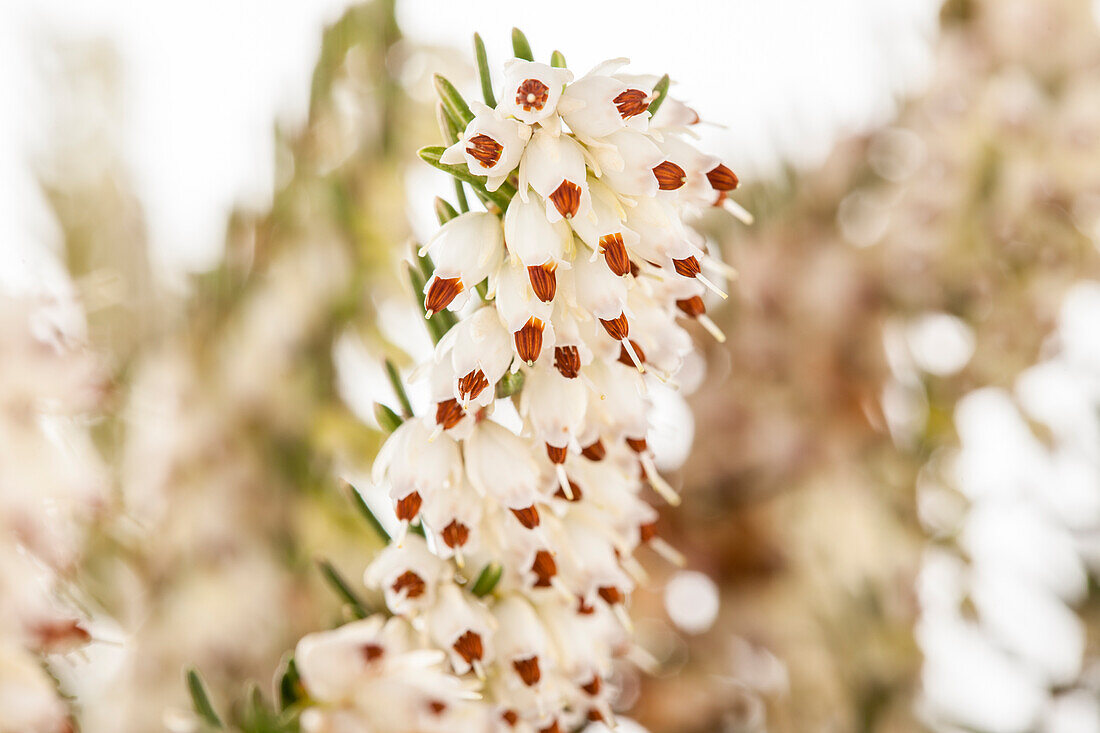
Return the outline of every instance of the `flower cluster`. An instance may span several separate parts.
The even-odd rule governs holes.
[[[1074,609],[1092,600],[1089,578],[1100,566],[1100,339],[1096,327],[1100,314],[1100,283],[1088,281],[1076,285],[1064,299],[1058,328],[1047,349],[1053,355],[1019,375],[1013,395],[1000,388],[984,387],[963,397],[955,411],[955,424],[962,444],[956,452],[926,469],[920,499],[926,525],[944,535],[957,534],[960,553],[943,545],[926,550],[918,586],[923,614],[915,632],[924,656],[924,716],[932,725],[959,725],[974,730],[1087,730],[1098,718],[1097,689],[1088,648],[1087,627]],[[969,502],[965,509],[952,511],[949,492],[939,481],[956,488]],[[964,598],[972,605],[972,614],[964,611]]]
[[[429,319],[450,311],[462,313],[418,374],[429,382],[433,412],[405,419],[393,432],[375,461],[373,481],[387,490],[402,530],[366,570],[365,585],[383,593],[390,620],[377,616],[301,640],[295,659],[314,705],[301,720],[306,731],[570,730],[586,720],[612,721],[612,666],[615,658],[645,659],[632,640],[627,603],[645,573],[633,554],[644,544],[676,562],[679,553],[656,536],[657,511],[644,498],[647,485],[673,505],[680,497],[658,473],[649,444],[648,378],[672,384],[693,342],[682,322],[695,320],[721,339],[706,313],[704,293],[718,288],[703,271],[722,275],[725,267],[708,255],[704,238],[684,222],[701,209],[721,204],[740,212],[727,196],[739,183],[730,168],[691,145],[697,113],[667,95],[668,79],[621,74],[625,59],[610,60],[578,79],[566,68],[516,57],[505,64],[498,103],[468,105],[444,82],[444,113],[453,118],[453,145],[422,156],[466,182],[486,205],[486,211],[452,212],[419,254],[433,262],[424,286],[424,311]],[[482,64],[483,89],[493,89]]]
[[[72,730],[68,708],[43,666],[42,655],[71,652],[91,639],[85,620],[68,597],[65,579],[80,559],[84,540],[83,525],[106,499],[105,473],[88,435],[75,419],[96,405],[104,385],[96,363],[60,325],[70,315],[31,299],[18,300],[0,296],[0,419],[0,440],[5,458],[0,461],[0,730],[33,733],[59,733]]]

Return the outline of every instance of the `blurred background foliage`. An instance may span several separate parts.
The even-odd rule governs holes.
[[[706,343],[707,381],[691,398],[696,423],[694,451],[679,476],[687,501],[662,519],[667,538],[720,586],[721,612],[711,629],[695,636],[678,630],[662,609],[664,569],[654,566],[654,587],[638,594],[639,634],[662,664],[659,675],[623,679],[623,704],[651,731],[916,731],[921,657],[912,632],[919,610],[913,584],[928,535],[918,515],[915,487],[923,465],[956,440],[951,415],[960,396],[980,385],[1003,385],[1040,358],[1063,294],[1074,281],[1100,275],[1096,241],[1100,228],[1100,36],[1085,0],[949,0],[942,11],[935,70],[927,88],[888,127],[840,143],[822,167],[750,185],[742,200],[758,217],[754,228],[734,227],[718,213],[704,217],[711,241],[740,274],[729,303],[716,317],[729,337],[725,345]],[[347,406],[334,357],[334,343],[348,338],[397,359],[403,357],[380,324],[380,304],[412,296],[396,273],[409,236],[404,179],[417,147],[438,141],[433,112],[406,92],[430,84],[430,71],[456,62],[452,51],[409,47],[399,36],[391,0],[377,0],[353,8],[326,32],[312,87],[308,123],[299,134],[278,133],[276,195],[270,212],[237,211],[230,220],[223,263],[183,284],[162,282],[152,271],[140,211],[111,135],[120,111],[117,60],[102,46],[67,47],[60,119],[87,119],[78,142],[59,136],[40,176],[65,237],[65,261],[87,313],[93,347],[108,363],[111,387],[94,435],[113,472],[114,500],[97,519],[80,584],[96,637],[126,642],[93,645],[85,657],[56,660],[62,686],[75,695],[81,730],[137,733],[161,728],[165,709],[188,707],[182,669],[197,665],[222,708],[251,679],[268,685],[282,656],[302,634],[340,620],[340,600],[324,587],[312,561],[323,556],[355,580],[378,542],[354,515],[336,476],[366,468],[382,437]],[[919,368],[930,359],[914,346],[914,326],[930,314],[952,316],[974,353],[949,369]],[[1093,658],[1100,612],[1087,606]]]

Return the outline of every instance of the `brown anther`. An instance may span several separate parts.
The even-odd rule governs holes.
[[[620,348],[620,353],[618,359],[619,362],[627,366],[633,367],[635,364],[625,346],[623,344]],[[638,344],[633,340],[629,340],[630,345],[633,349],[638,358],[638,361],[643,364],[646,363],[645,353]]]
[[[631,271],[632,264],[629,258],[621,232],[616,232],[601,237],[599,241],[600,250],[603,254],[608,267],[615,275],[622,276]]]
[[[515,104],[522,106],[523,110],[529,112],[533,110],[540,111],[547,102],[549,94],[549,87],[542,82],[536,79],[526,79],[518,86],[515,100]]]
[[[424,580],[413,571],[409,570],[399,576],[392,586],[392,590],[396,593],[400,593],[404,590],[407,598],[412,599],[420,597],[426,591],[426,584]]]
[[[606,455],[606,449],[601,440],[599,439],[588,446],[582,449],[582,455],[586,458],[592,461],[597,462],[601,461]]]
[[[639,266],[635,262],[631,261],[630,264],[630,274],[635,277],[637,277],[640,271]]]
[[[501,719],[511,727],[513,727],[517,724],[519,717],[517,713],[513,710],[507,710],[501,713]]]
[[[644,543],[648,542],[657,535],[657,527],[656,522],[651,522],[639,525],[639,532],[640,542]]]
[[[588,711],[586,716],[588,721],[593,722],[604,722],[604,716],[598,709],[594,708],[590,708]]]
[[[646,100],[647,95],[644,91],[636,89],[627,89],[615,97],[613,101],[617,108],[622,119],[627,119],[645,112],[648,108],[649,104]]]
[[[581,689],[591,696],[595,696],[598,695],[602,687],[602,680],[598,675],[594,675],[590,682],[581,686]]]
[[[726,192],[731,191],[737,188],[739,184],[739,180],[735,173],[729,168],[723,164],[720,164],[706,174],[708,180],[712,188],[718,191]]]
[[[472,630],[468,630],[454,642],[453,648],[464,660],[468,664],[475,660],[482,660],[484,652],[483,643],[481,636]]]
[[[578,212],[580,203],[582,190],[580,186],[568,180],[563,180],[556,190],[550,194],[549,199],[554,205],[563,218],[570,219],[574,217]]]
[[[540,265],[528,266],[527,270],[532,289],[541,302],[551,302],[556,294],[556,273],[557,263],[549,262]]]
[[[489,384],[486,377],[481,369],[475,369],[459,379],[458,384],[459,393],[466,399],[475,400]]]
[[[530,570],[537,576],[533,587],[549,587],[551,584],[551,580],[557,573],[556,563],[551,553],[546,550],[540,550],[536,553]]]
[[[653,172],[658,182],[660,190],[675,190],[680,188],[688,181],[684,169],[671,161],[665,161],[653,168]]]
[[[425,309],[428,314],[434,314],[446,308],[464,289],[460,278],[440,278],[436,276],[429,287],[425,301]]]
[[[541,678],[541,673],[539,665],[538,656],[536,655],[526,658],[513,660],[512,665],[516,672],[527,686],[532,686],[538,683]]]
[[[491,137],[484,134],[478,134],[468,141],[469,147],[466,148],[466,152],[473,157],[485,168],[490,168],[497,163],[501,156],[503,150],[503,146]]]
[[[513,335],[517,351],[521,359],[528,364],[533,364],[541,352],[542,348],[544,324],[539,318],[531,317],[523,327]]]
[[[538,729],[538,733],[561,733],[559,722],[556,720],[544,728]]]
[[[579,350],[576,346],[560,346],[555,347],[554,358],[554,365],[561,375],[569,380],[578,377],[581,366]]]
[[[568,501],[576,502],[582,500],[583,493],[579,485],[570,479],[567,480],[572,493],[572,498],[568,497],[560,486],[558,488],[554,495],[556,497],[564,499]]]
[[[436,414],[435,419],[437,424],[442,426],[445,429],[450,429],[459,423],[466,413],[455,397],[450,399],[437,403]]]
[[[468,540],[470,532],[470,528],[457,520],[454,520],[441,531],[441,536],[446,545],[452,549],[458,546],[464,546]]]
[[[447,710],[447,705],[441,701],[437,700],[432,700],[428,702],[428,706],[431,713],[438,716]]]
[[[640,438],[626,438],[626,442],[631,449],[637,453],[644,452],[647,448],[647,441],[645,437]]]
[[[46,652],[63,651],[65,647],[76,646],[88,643],[92,638],[90,633],[75,619],[68,620],[46,621],[33,626],[30,630],[30,635],[35,641],[38,649]]]
[[[705,304],[700,296],[693,296],[690,298],[677,300],[676,305],[686,315],[693,318],[697,318],[706,312]]]
[[[567,447],[557,447],[546,444],[546,451],[548,456],[552,463],[557,464],[562,464],[565,462],[567,455]]]
[[[577,613],[584,616],[591,615],[595,612],[595,607],[587,603],[583,598],[578,598],[578,604]]]
[[[422,497],[418,492],[414,491],[400,499],[396,501],[395,512],[398,519],[402,521],[412,521],[418,514],[422,504]]]
[[[532,529],[540,525],[540,517],[537,509],[533,504],[527,507],[518,509],[512,508],[510,510],[513,514],[526,529]]]
[[[621,603],[623,600],[623,594],[619,589],[613,586],[606,586],[598,588],[598,595],[607,603],[613,605]]]
[[[678,260],[673,260],[674,268],[676,273],[684,277],[694,278],[702,271],[698,260],[694,255],[690,257]]]
[[[609,320],[599,319],[605,330],[614,340],[621,341],[626,338],[629,333],[629,324],[625,314],[621,313],[618,317]]]
[[[378,644],[368,643],[360,646],[360,655],[368,663],[372,662],[384,655],[384,648]]]

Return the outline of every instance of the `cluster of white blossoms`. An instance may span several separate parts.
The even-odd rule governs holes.
[[[44,655],[69,652],[91,639],[84,621],[66,592],[66,580],[81,558],[85,523],[106,500],[106,483],[103,466],[78,418],[97,404],[104,382],[95,362],[83,348],[57,326],[62,309],[47,309],[38,301],[0,296],[0,447],[0,730],[24,733],[63,733],[72,730],[69,709],[43,665]]]
[[[923,611],[915,633],[924,656],[922,716],[937,730],[1095,732],[1100,724],[1100,661],[1090,652],[1087,628],[1076,609],[1096,599],[1090,580],[1100,569],[1100,329],[1100,282],[1076,284],[1063,302],[1058,329],[1044,349],[1046,358],[1017,377],[1014,393],[990,386],[970,393],[959,402],[954,416],[961,447],[930,465],[919,496],[922,518],[941,540],[926,551],[917,586]],[[967,501],[959,509],[944,485],[954,487]],[[948,537],[957,538],[957,549],[941,541]]]
[[[459,103],[466,127],[438,158],[439,167],[456,169],[487,206],[451,217],[421,251],[435,262],[424,289],[427,316],[449,309],[462,316],[438,342],[433,359],[419,371],[429,384],[434,413],[406,419],[391,435],[375,461],[373,480],[387,489],[402,530],[365,571],[365,585],[382,592],[388,612],[301,640],[295,661],[313,704],[301,718],[307,733],[433,731],[568,731],[588,721],[612,721],[614,660],[644,661],[647,656],[634,645],[627,607],[632,590],[646,575],[633,554],[645,544],[676,563],[679,554],[656,535],[657,512],[646,499],[647,486],[673,505],[680,498],[657,471],[647,439],[650,425],[647,379],[672,384],[693,342],[682,323],[695,319],[721,339],[705,312],[704,293],[726,270],[706,253],[705,239],[684,222],[705,207],[725,204],[739,181],[728,167],[691,145],[697,113],[667,95],[667,78],[622,74],[625,59],[606,62],[578,80],[566,69],[518,58],[506,62],[497,105]],[[517,430],[493,416],[498,401],[514,399],[521,425]]]

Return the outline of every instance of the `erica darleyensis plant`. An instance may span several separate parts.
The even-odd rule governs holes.
[[[683,322],[694,319],[719,339],[723,337],[707,316],[703,297],[726,268],[706,254],[705,240],[684,221],[702,208],[720,205],[748,218],[727,196],[739,183],[731,169],[691,145],[697,113],[668,96],[669,78],[622,74],[626,59],[608,61],[578,79],[555,51],[550,65],[534,61],[524,36],[514,33],[515,54],[493,86],[479,38],[475,42],[485,103],[467,104],[447,81],[439,77],[440,119],[450,146],[420,150],[421,158],[454,176],[460,212],[438,200],[441,227],[409,268],[436,343],[434,357],[413,376],[429,381],[434,410],[414,417],[394,373],[405,416],[380,407],[380,422],[393,431],[374,463],[374,482],[387,490],[401,528],[365,571],[365,584],[384,595],[386,611],[300,640],[294,660],[305,694],[301,725],[309,733],[436,731],[568,731],[590,720],[612,721],[612,660],[623,658],[644,664],[647,656],[633,645],[628,607],[631,591],[646,575],[633,555],[644,544],[677,563],[679,554],[658,536],[647,487],[673,505],[680,499],[657,471],[648,441],[647,380],[672,383],[692,343]],[[483,210],[467,210],[467,187],[482,201]]]

